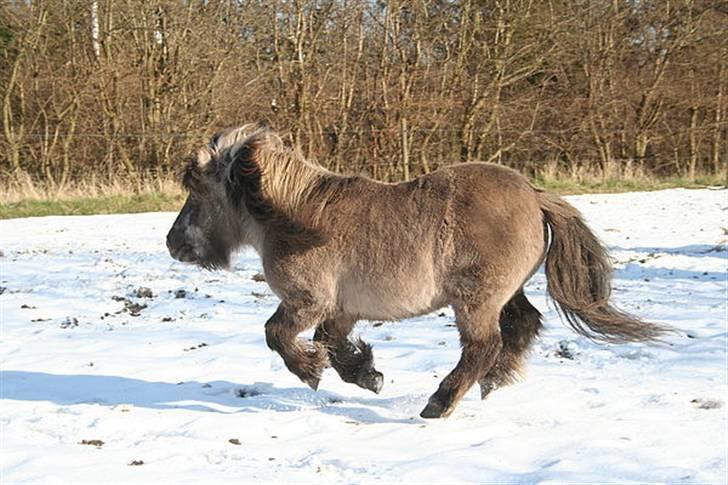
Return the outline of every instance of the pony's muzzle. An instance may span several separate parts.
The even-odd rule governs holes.
[[[197,260],[196,254],[192,246],[188,244],[185,238],[184,231],[177,229],[173,227],[169,232],[166,239],[166,244],[170,254],[176,260],[183,262],[193,262]]]

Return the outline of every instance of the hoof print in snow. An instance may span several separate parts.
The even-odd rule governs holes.
[[[638,349],[620,353],[619,352],[618,357],[630,360],[634,360],[647,361],[655,358],[655,356],[651,353],[640,348]]]
[[[77,318],[73,317],[68,317],[60,324],[60,328],[63,329],[78,327],[79,325]]]
[[[187,297],[187,293],[186,290],[182,289],[177,289],[179,290],[174,291],[174,295],[176,299],[182,299]]]
[[[251,276],[251,279],[256,282],[264,282],[266,281],[265,276],[261,273],[256,273]]]
[[[142,460],[133,460],[127,465],[130,466],[139,466],[144,465],[144,461]]]
[[[262,394],[261,391],[253,387],[241,387],[234,391],[236,397],[241,398],[245,398],[257,396]]]
[[[105,443],[101,440],[95,439],[91,440],[82,440],[77,444],[94,446],[98,448],[102,447]]]
[[[114,313],[119,314],[124,312],[128,312],[131,316],[135,317],[139,316],[141,311],[146,308],[147,308],[147,304],[136,303],[132,301],[125,297],[118,296],[114,295],[116,296],[112,296],[112,300],[124,303],[124,308]]]
[[[135,290],[134,295],[138,298],[154,298],[154,294],[150,288],[146,287],[139,287],[139,288]]]
[[[234,445],[241,445],[241,442],[236,438],[231,438],[233,439],[229,439],[228,442]]]
[[[574,360],[577,354],[575,351],[571,350],[569,346],[570,342],[565,340],[563,340],[558,343],[558,347],[556,351],[555,350],[553,355],[557,357],[563,359]]]
[[[187,351],[196,350],[207,346],[209,345],[204,342],[201,343],[197,345],[182,350],[185,352],[189,352]]]
[[[723,401],[716,399],[707,399],[697,398],[692,400],[691,399],[691,403],[695,404],[696,408],[701,409],[707,410],[714,409],[719,409],[723,407]]]
[[[129,302],[128,304],[125,304],[125,308],[129,313],[131,316],[135,317],[139,316],[141,311],[146,308],[148,308],[146,304],[133,303]]]

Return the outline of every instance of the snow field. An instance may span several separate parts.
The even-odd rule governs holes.
[[[328,369],[316,393],[297,380],[265,345],[263,325],[278,303],[259,277],[260,262],[252,252],[243,251],[232,272],[208,272],[171,260],[163,242],[175,213],[102,216],[30,218],[0,221],[0,482],[5,483],[204,483],[241,482],[392,483],[727,483],[728,418],[725,402],[728,397],[728,190],[683,190],[569,197],[609,247],[615,260],[614,300],[626,310],[678,329],[663,345],[603,345],[590,342],[566,328],[545,296],[544,274],[538,273],[527,286],[528,297],[544,313],[546,328],[533,350],[525,380],[481,400],[475,387],[447,420],[429,421],[417,417],[429,396],[459,358],[458,338],[450,309],[399,323],[361,322],[355,331],[373,345],[377,367],[385,376],[384,390],[378,396],[343,382]]]

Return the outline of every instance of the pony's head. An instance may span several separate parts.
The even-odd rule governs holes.
[[[261,179],[254,171],[254,167],[245,165],[251,157],[251,150],[255,150],[255,144],[265,132],[264,128],[251,125],[247,125],[215,134],[206,146],[200,149],[197,154],[187,161],[182,173],[181,182],[188,194],[187,199],[168,234],[166,241],[171,256],[179,261],[193,263],[209,269],[229,268],[231,253],[244,244],[253,244],[255,235],[249,234],[254,224],[245,204],[240,202],[246,192],[256,191],[255,182]],[[241,186],[240,179],[243,175],[248,182],[245,186]]]
[[[260,254],[264,230],[267,239],[285,240],[289,246],[299,248],[321,244],[323,236],[314,228],[317,212],[303,208],[311,193],[316,193],[317,184],[328,172],[321,167],[305,160],[297,149],[286,146],[278,135],[266,127],[258,125],[246,125],[218,133],[187,163],[182,176],[182,184],[190,194],[167,236],[167,245],[173,258],[181,261],[195,263],[206,268],[228,268],[232,252],[242,245],[252,245]],[[319,207],[326,206],[320,200]]]

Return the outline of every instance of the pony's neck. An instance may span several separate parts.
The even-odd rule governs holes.
[[[261,226],[253,217],[246,213],[247,214],[243,217],[242,226],[242,232],[244,235],[239,244],[240,247],[252,247],[255,252],[260,256],[262,256],[263,252],[264,239],[265,235],[263,228]]]
[[[266,196],[274,206],[285,213],[291,214],[301,207],[316,182],[322,177],[335,175],[324,168],[306,160],[297,150],[281,147],[273,150],[265,149],[258,153],[258,162],[261,169],[262,189]]]

